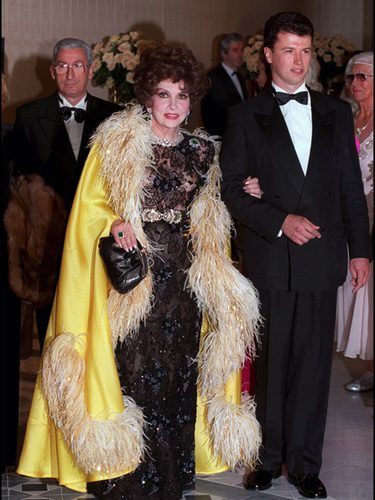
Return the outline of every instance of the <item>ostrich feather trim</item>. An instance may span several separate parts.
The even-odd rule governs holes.
[[[76,460],[77,464],[86,474],[103,473],[114,473],[136,468],[144,457],[145,447],[143,432],[144,421],[142,412],[130,397],[124,397],[124,413],[114,415],[111,420],[95,420],[88,415],[85,403],[85,392],[84,388],[85,372],[85,360],[78,354],[77,347],[81,339],[75,335],[63,333],[56,337],[49,345],[45,351],[42,364],[42,389],[48,404],[50,417],[61,432]]]
[[[228,245],[232,222],[228,212],[220,197],[220,182],[221,174],[218,164],[217,149],[215,159],[208,173],[206,183],[192,204],[190,211],[190,234],[193,250],[193,261],[188,273],[188,283],[195,295],[200,309],[208,317],[209,331],[203,341],[199,357],[199,384],[203,397],[212,398],[227,381],[232,374],[243,366],[247,352],[253,358],[261,319],[257,292],[250,281],[241,274],[233,265],[228,253]]]
[[[259,462],[258,451],[261,444],[261,436],[260,425],[255,416],[255,404],[252,398],[248,395],[242,395],[242,404],[235,404],[225,400],[224,396],[220,394],[211,399],[207,404],[207,419],[210,429],[211,445],[215,455],[220,457],[229,467],[244,466],[253,470]]]
[[[132,105],[127,107],[125,111],[116,113],[100,125],[91,140],[91,144],[95,147],[101,160],[101,166],[99,175],[104,184],[108,196],[107,202],[111,209],[123,219],[131,224],[138,239],[150,256],[153,251],[152,245],[144,233],[141,217],[142,203],[145,194],[142,183],[146,176],[146,168],[152,166],[153,160],[153,153],[150,132],[150,123],[145,119],[145,115],[141,107]],[[132,335],[138,331],[141,322],[145,321],[151,309],[153,301],[153,291],[152,266],[149,266],[149,272],[145,279],[128,294],[120,294],[112,289],[108,298],[108,314],[111,327],[113,348],[119,340],[122,342],[127,335]]]

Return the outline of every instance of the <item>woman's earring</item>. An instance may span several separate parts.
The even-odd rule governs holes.
[[[152,122],[152,109],[148,107],[146,107],[147,112],[149,116],[148,117],[150,122]]]
[[[190,111],[186,116],[184,122],[185,127],[188,123],[189,115],[190,117]]]

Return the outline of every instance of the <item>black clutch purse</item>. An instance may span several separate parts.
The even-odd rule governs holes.
[[[121,247],[117,245],[112,235],[105,237],[101,237],[99,241],[99,252],[102,258],[106,268],[108,276],[115,290],[120,293],[124,294],[132,290],[136,285],[142,281],[147,274],[148,268],[147,255],[141,244],[137,241],[138,247],[130,251],[126,251]]]

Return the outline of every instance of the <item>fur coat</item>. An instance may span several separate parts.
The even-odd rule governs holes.
[[[24,301],[30,302],[37,307],[52,302],[55,289],[66,224],[66,213],[62,199],[52,188],[47,185],[41,177],[35,174],[18,176],[12,180],[10,198],[4,216],[4,222],[7,233],[7,237],[9,261],[9,279],[11,288],[18,297]]]

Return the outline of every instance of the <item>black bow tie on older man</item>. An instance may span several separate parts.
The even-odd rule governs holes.
[[[291,100],[295,100],[301,104],[307,105],[308,101],[308,92],[306,91],[299,92],[295,94],[290,94],[282,92],[274,91],[276,101],[280,106],[284,105],[290,101]]]
[[[72,113],[74,113],[74,117],[76,122],[78,123],[82,123],[85,119],[86,115],[86,110],[79,108],[64,106],[63,106],[59,108],[63,117],[64,121],[66,121],[70,119]]]

